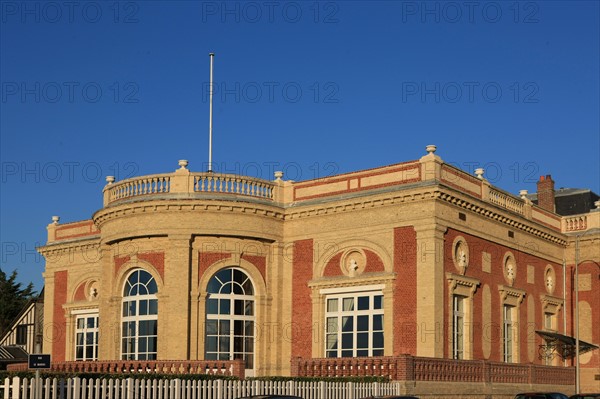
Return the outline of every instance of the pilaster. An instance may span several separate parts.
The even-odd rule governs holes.
[[[120,332],[122,288],[115,279],[117,278],[114,263],[114,256],[116,255],[114,247],[105,243],[101,243],[99,247],[100,254],[101,284],[99,288],[98,301],[99,320],[101,320],[98,347],[98,360],[104,360],[121,359],[120,343],[121,341]],[[103,322],[109,320],[110,322]]]
[[[443,326],[444,308],[444,288],[445,284],[444,273],[444,235],[447,228],[436,223],[422,224],[415,227],[417,239],[417,333],[417,356],[434,357],[443,357],[444,333]]]
[[[159,308],[158,359],[189,359],[190,353],[189,341],[190,321],[191,261],[191,234],[174,234],[169,236],[169,242],[165,258],[164,286],[162,294],[159,291]]]

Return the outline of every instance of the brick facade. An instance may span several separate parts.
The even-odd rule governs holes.
[[[445,359],[447,370],[452,370],[452,294],[467,298],[465,313],[469,323],[464,360],[503,363],[503,304],[515,307],[515,363],[542,366],[547,361],[538,355],[542,339],[535,331],[546,329],[547,313],[553,317],[551,331],[573,336],[575,233],[580,241],[580,293],[582,337],[599,344],[599,331],[590,327],[600,322],[598,254],[597,248],[600,211],[578,216],[577,225],[565,220],[543,205],[544,189],[550,197],[554,184],[549,176],[540,182],[540,206],[497,189],[488,182],[447,164],[430,149],[428,154],[415,161],[304,182],[268,181],[228,175],[196,174],[182,167],[170,175],[157,175],[107,185],[104,190],[104,206],[91,220],[61,225],[55,222],[48,226],[48,244],[39,250],[46,258],[46,322],[56,326],[45,347],[60,361],[73,361],[73,322],[78,313],[98,311],[104,333],[100,335],[98,360],[107,361],[121,358],[121,329],[123,284],[130,272],[144,267],[156,278],[158,293],[158,359],[205,360],[210,342],[207,328],[208,283],[213,274],[228,266],[245,272],[254,285],[251,319],[255,326],[253,372],[257,375],[298,374],[298,361],[326,358],[326,305],[328,296],[365,292],[382,297],[383,327],[383,357],[403,364],[401,373],[416,374],[422,358]],[[581,357],[592,382],[600,363],[597,350]],[[567,232],[562,226],[582,226],[583,231]],[[563,275],[563,258],[568,266],[566,280]],[[555,359],[551,365],[561,367],[563,360]],[[355,330],[354,345],[362,331]],[[90,288],[97,289],[97,296],[90,295]]]
[[[414,310],[416,306],[417,284],[416,280],[417,252],[416,233],[412,226],[394,228],[394,272],[403,277],[397,282],[394,292],[394,305],[395,309],[394,316],[394,355],[397,356],[405,354],[416,355],[417,340],[418,334],[416,314]]]
[[[292,346],[291,357],[311,357],[312,339],[312,311],[311,292],[307,284],[312,277],[313,259],[313,240],[302,240],[294,242],[293,248],[292,279],[292,289],[293,305],[291,310],[292,316],[291,342]]]
[[[66,357],[66,342],[67,338],[66,334],[67,328],[67,322],[65,316],[64,309],[62,308],[63,304],[67,303],[68,277],[68,271],[58,271],[54,273],[54,293],[53,316],[53,329],[54,334],[53,339],[52,354],[56,362],[64,361]]]

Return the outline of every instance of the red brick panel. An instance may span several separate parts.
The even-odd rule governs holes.
[[[137,257],[141,260],[150,263],[158,272],[164,283],[165,278],[164,274],[165,264],[165,256],[163,252],[150,252],[148,253],[140,253]]]
[[[231,253],[223,252],[204,252],[198,251],[198,284],[205,271],[212,265],[217,262],[221,260],[226,259],[231,257]]]
[[[339,276],[343,275],[343,274],[340,268],[340,264],[341,258],[343,254],[339,253],[337,254],[331,258],[325,267],[323,274],[324,277],[328,277]]]
[[[68,273],[67,271],[58,271],[54,273],[54,298],[53,311],[54,333],[52,345],[52,355],[54,361],[65,361],[66,349],[66,334],[67,330],[65,314],[62,306],[67,303],[67,295]]]
[[[385,268],[382,260],[377,254],[372,251],[364,249],[366,257],[366,264],[365,271],[366,273],[373,272],[384,272]]]
[[[75,293],[74,297],[74,301],[82,301],[86,300],[85,283],[86,282],[84,282],[80,284]]]
[[[394,314],[389,316],[393,317],[394,331],[394,339],[393,348],[394,356],[398,356],[404,354],[416,355],[417,343],[417,323],[415,310],[417,305],[416,300],[417,290],[416,286],[417,282],[416,276],[417,272],[417,248],[416,233],[413,226],[394,228],[394,270],[397,274],[396,285],[394,291]]]
[[[115,256],[114,259],[114,274],[117,275],[122,266],[126,263],[130,261],[130,256],[124,256],[118,257],[120,256]]]
[[[312,355],[312,314],[311,291],[308,285],[308,281],[312,279],[313,257],[313,239],[294,241],[292,267],[292,296],[293,300],[292,313],[292,357],[299,357],[310,358]]]
[[[265,279],[266,282],[266,257],[263,255],[252,255],[242,254],[241,258],[253,264],[259,271],[264,281]]]

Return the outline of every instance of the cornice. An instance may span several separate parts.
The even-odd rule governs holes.
[[[183,199],[184,200],[174,200],[155,202],[139,202],[123,203],[113,206],[104,208],[96,212],[93,216],[94,223],[99,227],[108,221],[120,217],[146,213],[179,212],[234,212],[242,214],[255,214],[261,216],[282,220],[284,219],[284,215],[283,210],[279,209],[276,205],[265,205],[257,203],[233,202],[219,202]]]
[[[545,230],[533,226],[537,222],[524,220],[521,216],[513,216],[501,210],[496,210],[496,205],[489,203],[481,204],[481,200],[468,199],[453,193],[454,189],[439,185],[434,187],[430,186],[422,187],[420,191],[408,193],[398,191],[382,193],[378,193],[376,198],[364,196],[353,198],[340,199],[335,203],[324,203],[307,206],[302,209],[300,207],[288,208],[285,213],[285,220],[295,220],[310,217],[327,215],[391,205],[426,201],[431,200],[440,200],[458,207],[475,213],[479,215],[533,235],[550,242],[564,246],[568,243],[561,233],[552,234]]]
[[[543,307],[552,306],[556,306],[554,307],[559,308],[562,306],[564,302],[562,298],[561,298],[546,294],[541,294],[540,297]]]
[[[437,198],[436,190],[422,191],[410,193],[396,192],[378,193],[376,198],[363,196],[353,198],[339,199],[337,204],[333,203],[323,203],[305,206],[306,209],[300,209],[300,204],[296,207],[287,209],[285,216],[285,220],[292,220],[316,216],[320,216],[339,213],[359,210],[410,202],[418,202]]]
[[[56,255],[61,255],[76,252],[82,252],[90,250],[97,250],[100,246],[100,236],[96,236],[92,238],[55,242],[36,248],[38,252],[44,256],[47,260],[51,260]]]
[[[480,284],[480,280],[475,278],[457,274],[448,272],[446,274],[446,278],[448,281],[451,290],[455,289],[459,285],[467,287],[474,293]]]
[[[526,291],[521,289],[516,288],[504,285],[499,285],[498,288],[503,302],[509,298],[513,298],[519,305],[521,303],[526,295]]]
[[[381,273],[365,274],[355,277],[342,276],[330,277],[323,277],[309,281],[308,284],[309,288],[316,290],[331,288],[337,288],[378,284],[384,284],[393,280],[396,278],[396,272],[391,273],[387,272],[385,273]]]
[[[442,191],[440,189],[438,198],[443,201],[478,214],[487,218],[536,236],[542,239],[564,246],[567,244],[567,240],[562,237],[562,233],[552,234],[531,225],[537,222],[527,223],[521,220],[521,217],[514,217],[503,214],[489,208],[496,207],[492,204],[486,204],[485,207],[469,200],[457,196],[451,193]]]
[[[74,310],[97,310],[99,307],[99,303],[98,299],[96,299],[92,301],[76,301],[67,303],[62,305],[62,308],[69,313]]]

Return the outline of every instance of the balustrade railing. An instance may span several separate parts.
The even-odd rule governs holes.
[[[430,361],[433,359],[423,358],[414,358],[414,372],[415,380],[426,381],[445,381],[468,382],[480,382],[484,381],[483,374],[483,368],[481,362],[458,361],[450,359],[435,359],[435,361]]]
[[[498,190],[494,188],[490,187],[489,194],[489,201],[497,205],[519,214],[524,214],[524,201],[507,193]]]
[[[541,384],[548,384],[569,385],[574,383],[575,375],[573,368],[558,367],[529,364],[514,364],[494,362],[482,360],[460,360],[418,357],[406,355],[395,357],[353,358],[328,358],[310,359],[296,358],[292,360],[292,375],[300,377],[329,377],[352,376],[387,376],[393,380],[447,382],[488,383]]]
[[[230,194],[272,200],[274,196],[274,183],[266,180],[236,175],[208,173],[194,173],[184,170],[184,172],[177,171],[171,174],[163,174],[144,176],[128,179],[115,183],[110,179],[104,189],[104,206],[123,200],[150,195],[165,194],[199,194],[203,193],[218,194]]]
[[[204,173],[200,174],[193,174],[193,192],[225,193],[256,197],[268,199],[273,199],[273,183],[264,180],[246,177],[238,175]]]
[[[106,189],[107,199],[109,203],[119,200],[143,195],[152,194],[169,193],[171,176],[170,174],[160,174],[128,179],[122,181],[114,184],[109,184]]]
[[[575,215],[577,216],[565,217],[563,218],[564,222],[564,231],[568,232],[575,231],[586,230],[588,224],[587,215]]]

